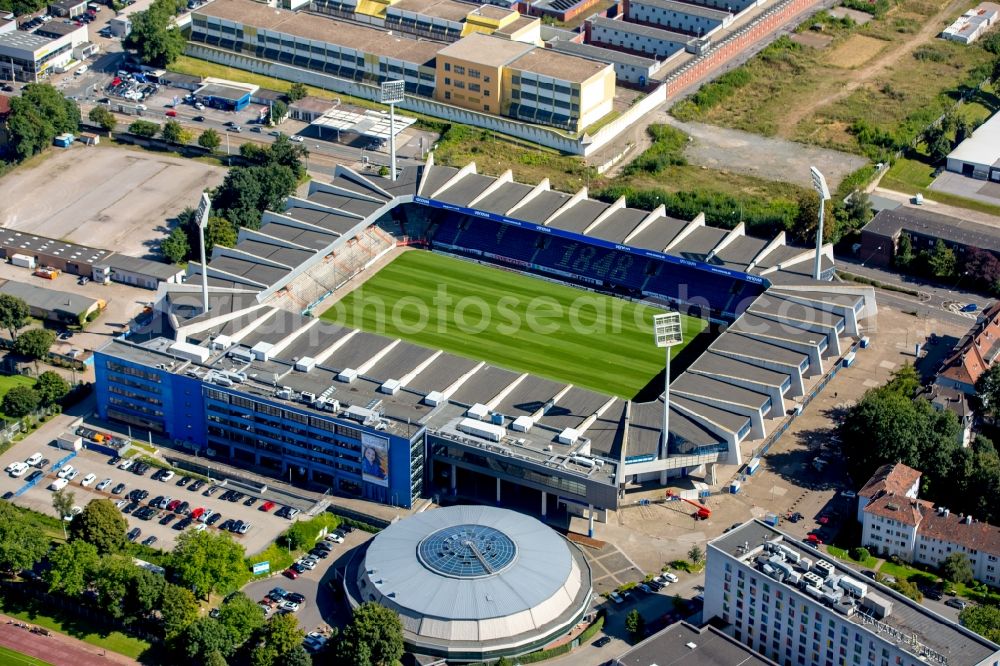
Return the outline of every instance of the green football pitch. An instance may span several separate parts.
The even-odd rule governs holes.
[[[7,666],[52,666],[49,663],[25,654],[0,646],[0,664]]]
[[[516,371],[526,372],[630,399],[664,368],[664,352],[654,346],[651,318],[661,310],[524,275],[423,251],[411,251],[403,254],[321,315],[324,319],[385,336],[398,337],[423,346],[440,349]],[[707,326],[702,319],[683,316],[684,338],[687,343]],[[675,356],[684,346],[673,347]]]

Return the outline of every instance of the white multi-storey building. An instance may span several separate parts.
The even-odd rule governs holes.
[[[963,553],[971,564],[976,579],[994,587],[1000,586],[1000,528],[977,520],[972,516],[953,513],[945,507],[934,507],[932,503],[918,499],[920,472],[901,464],[881,467],[859,493],[858,518],[862,525],[862,544],[882,556],[896,556],[906,561],[937,567],[952,553]]]
[[[822,553],[761,522],[753,520],[708,543],[703,618],[724,628],[726,634],[784,666],[924,666],[931,664],[954,666],[1000,666],[999,646],[882,585],[863,578],[861,574],[839,562],[825,559]]]

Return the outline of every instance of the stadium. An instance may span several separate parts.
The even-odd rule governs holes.
[[[477,661],[533,651],[566,633],[584,617],[592,600],[591,570],[580,549],[537,520],[513,511],[493,507],[464,505],[425,511],[392,524],[354,554],[344,579],[345,595],[353,606],[372,600],[398,612],[404,627],[404,639],[409,649],[419,654],[443,657],[451,661]]]
[[[310,182],[307,195],[289,198],[281,211],[265,211],[260,229],[241,229],[235,248],[215,247],[206,266],[191,263],[186,284],[161,286],[156,309],[169,324],[169,333],[143,343],[117,339],[98,351],[95,361],[100,415],[164,434],[179,447],[316,489],[409,508],[418,497],[501,504],[557,519],[574,514],[605,521],[631,487],[691,476],[694,494],[721,488],[823,385],[830,372],[856,348],[876,313],[873,288],[833,282],[832,247],[822,248],[822,281],[811,279],[815,251],[786,245],[783,233],[768,240],[706,225],[701,214],[691,221],[588,198],[585,188],[573,195],[513,181],[510,171],[498,177],[479,175],[474,164],[458,169],[434,165],[433,155],[423,167],[405,169],[396,182],[339,167],[331,183]],[[654,347],[649,320],[665,308],[682,312],[687,347],[679,350],[670,381],[669,436],[663,437],[663,351]],[[203,312],[200,284],[203,271],[211,289],[209,312]]]

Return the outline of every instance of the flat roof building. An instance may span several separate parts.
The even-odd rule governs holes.
[[[953,217],[930,211],[906,206],[896,208],[882,210],[862,229],[859,255],[863,262],[882,267],[891,266],[895,258],[900,236],[905,233],[910,239],[913,256],[924,250],[932,251],[940,239],[959,256],[971,249],[989,251],[1000,259],[1000,229],[966,219]]]
[[[8,260],[16,254],[32,257],[38,266],[53,268],[79,276],[93,277],[93,270],[96,265],[104,263],[114,252],[93,248],[5,228],[0,230],[0,256]]]
[[[830,663],[887,664],[898,666],[925,666],[930,663],[952,666],[992,666],[1000,657],[1000,647],[990,641],[889,588],[867,578],[858,571],[760,521],[751,521],[707,543],[703,619],[718,623],[729,636],[778,663],[823,666]]]
[[[947,169],[951,171],[978,179],[1000,182],[1000,113],[996,113],[973,132],[972,136],[968,137],[947,156]]]
[[[81,324],[90,315],[101,310],[106,305],[103,300],[90,298],[78,294],[50,289],[31,284],[9,280],[0,285],[0,293],[19,298],[27,303],[31,312],[31,316],[40,319],[75,325]]]
[[[942,32],[940,36],[948,40],[968,45],[975,41],[1000,20],[1000,5],[992,2],[983,2],[963,14]]]
[[[760,655],[712,625],[699,628],[685,622],[676,622],[642,641],[611,662],[612,666],[651,666],[655,664],[674,666],[777,666],[777,662]]]
[[[57,38],[53,38],[18,30],[0,34],[0,79],[15,80],[25,82],[36,82],[48,72],[64,65],[72,59],[73,39],[74,32]]]

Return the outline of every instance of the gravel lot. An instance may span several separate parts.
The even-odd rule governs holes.
[[[92,499],[103,498],[119,499],[134,489],[146,489],[150,494],[141,504],[146,505],[156,496],[163,495],[189,502],[191,509],[202,507],[222,513],[222,521],[231,518],[250,522],[252,526],[245,535],[233,534],[234,538],[244,545],[248,555],[262,550],[288,527],[289,520],[278,517],[273,512],[265,513],[259,510],[260,502],[251,507],[245,506],[242,501],[230,502],[221,500],[222,489],[209,498],[202,495],[210,486],[206,485],[197,492],[175,485],[181,478],[180,473],[167,482],[151,480],[152,468],[144,477],[107,465],[108,457],[83,449],[68,463],[81,472],[67,488],[75,494],[75,504],[82,507]],[[24,460],[37,451],[52,462],[45,467],[45,478],[12,502],[54,516],[48,485],[57,477],[54,464],[70,453],[51,446],[49,442],[36,437],[30,437],[14,446],[0,458],[4,467],[16,460]],[[151,535],[157,536],[156,548],[172,549],[179,532],[170,525],[160,525],[159,520],[168,511],[159,511],[157,516],[147,521],[140,520],[130,515],[126,516],[130,528],[139,527],[141,531],[140,541]],[[15,491],[25,484],[24,478],[15,479],[4,473],[0,478],[0,492]],[[104,478],[112,478],[112,483],[104,492],[93,489]],[[79,484],[91,472],[98,478],[86,489]],[[110,491],[120,482],[124,482],[127,486],[121,495],[111,495]],[[210,529],[216,529],[220,522]]]
[[[158,241],[167,231],[166,222],[187,206],[196,206],[201,190],[221,184],[225,170],[199,162],[111,146],[88,147],[75,143],[73,148],[49,152],[48,157],[32,168],[19,168],[0,181],[0,201],[4,202],[0,216],[0,226],[140,257],[154,254]]]

